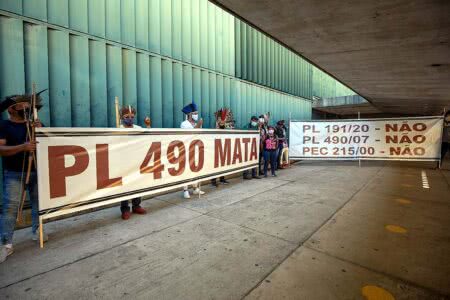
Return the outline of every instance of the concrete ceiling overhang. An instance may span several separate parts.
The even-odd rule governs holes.
[[[330,0],[219,0],[213,1],[278,40],[363,96],[382,112],[409,114],[439,114],[445,107],[450,108],[450,0],[346,0],[342,1]]]

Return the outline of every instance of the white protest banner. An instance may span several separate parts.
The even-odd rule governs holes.
[[[238,172],[254,167],[258,164],[259,142],[259,135],[258,131],[201,129],[195,130],[169,129],[121,129],[79,128],[40,128],[37,132],[37,150],[39,201],[40,214],[42,218],[47,218],[143,196],[166,191],[213,178]]]
[[[291,159],[359,160],[402,160],[425,161],[440,161],[440,152],[443,124],[443,117],[418,117],[412,118],[372,119],[338,120],[290,121],[289,155]]]

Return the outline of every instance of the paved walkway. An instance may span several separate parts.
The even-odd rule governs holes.
[[[0,266],[0,298],[19,299],[78,299],[97,298],[114,299],[124,297],[146,299],[284,299],[364,299],[363,294],[370,298],[378,293],[389,293],[397,299],[442,299],[450,295],[450,172],[429,169],[430,164],[363,162],[361,168],[354,162],[316,162],[299,164],[280,172],[277,178],[247,181],[233,179],[231,185],[217,188],[206,187],[207,197],[183,200],[180,192],[157,197],[143,202],[150,214],[121,221],[118,207],[46,224],[50,240],[42,251],[30,240],[29,229],[17,231],[16,239],[16,253]],[[431,188],[423,188],[424,175]]]

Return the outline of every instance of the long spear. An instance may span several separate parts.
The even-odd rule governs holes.
[[[27,138],[28,142],[35,142],[35,123],[38,117],[37,115],[36,102],[36,86],[33,82],[32,86],[31,109],[28,116],[26,116]],[[28,161],[26,177],[25,182],[22,186],[21,201],[18,209],[17,218],[17,222],[21,223],[23,215],[22,216],[23,208],[26,198],[26,191],[30,181],[31,171],[33,164],[36,164],[36,159],[34,150],[33,152],[28,153]]]

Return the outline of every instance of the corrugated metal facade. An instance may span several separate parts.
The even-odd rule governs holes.
[[[273,64],[277,69],[263,67],[264,56],[259,48],[246,47],[253,50],[252,55],[242,54],[242,48],[234,44],[242,38],[236,36],[235,26],[246,27],[233,16],[205,0],[9,0],[0,2],[0,97],[16,93],[29,92],[33,81],[41,88],[49,88],[49,93],[43,94],[46,104],[39,115],[47,126],[101,127],[114,126],[115,120],[113,105],[115,96],[119,97],[121,103],[137,106],[139,124],[148,115],[152,118],[154,127],[178,127],[183,118],[181,108],[193,99],[198,105],[207,127],[214,126],[214,112],[222,106],[232,106],[238,126],[243,126],[251,115],[271,111],[274,119],[287,118],[287,112],[291,112],[294,118],[310,118],[311,110],[309,101],[292,95],[304,95],[307,99],[310,93],[300,91],[310,89],[310,77],[307,84],[299,77],[289,79],[284,73],[284,68],[274,59]],[[282,58],[285,54],[300,61],[299,58],[271,40],[270,45],[277,49],[277,57]],[[253,29],[248,29],[254,37],[248,42],[261,41],[262,35]],[[238,60],[248,57],[246,66],[236,64]],[[250,76],[241,76],[241,69],[247,69]],[[239,79],[251,80],[261,85],[250,84]],[[264,87],[262,85],[289,93],[288,94]]]
[[[313,81],[312,85],[313,89],[311,95],[323,98],[332,98],[346,96],[353,96],[357,94],[353,91],[321,70],[314,66],[312,66],[312,71]]]
[[[255,29],[239,19],[235,19],[236,51],[236,76],[240,78],[294,95],[310,99],[312,98],[312,65],[298,55],[278,43],[263,33]]]

